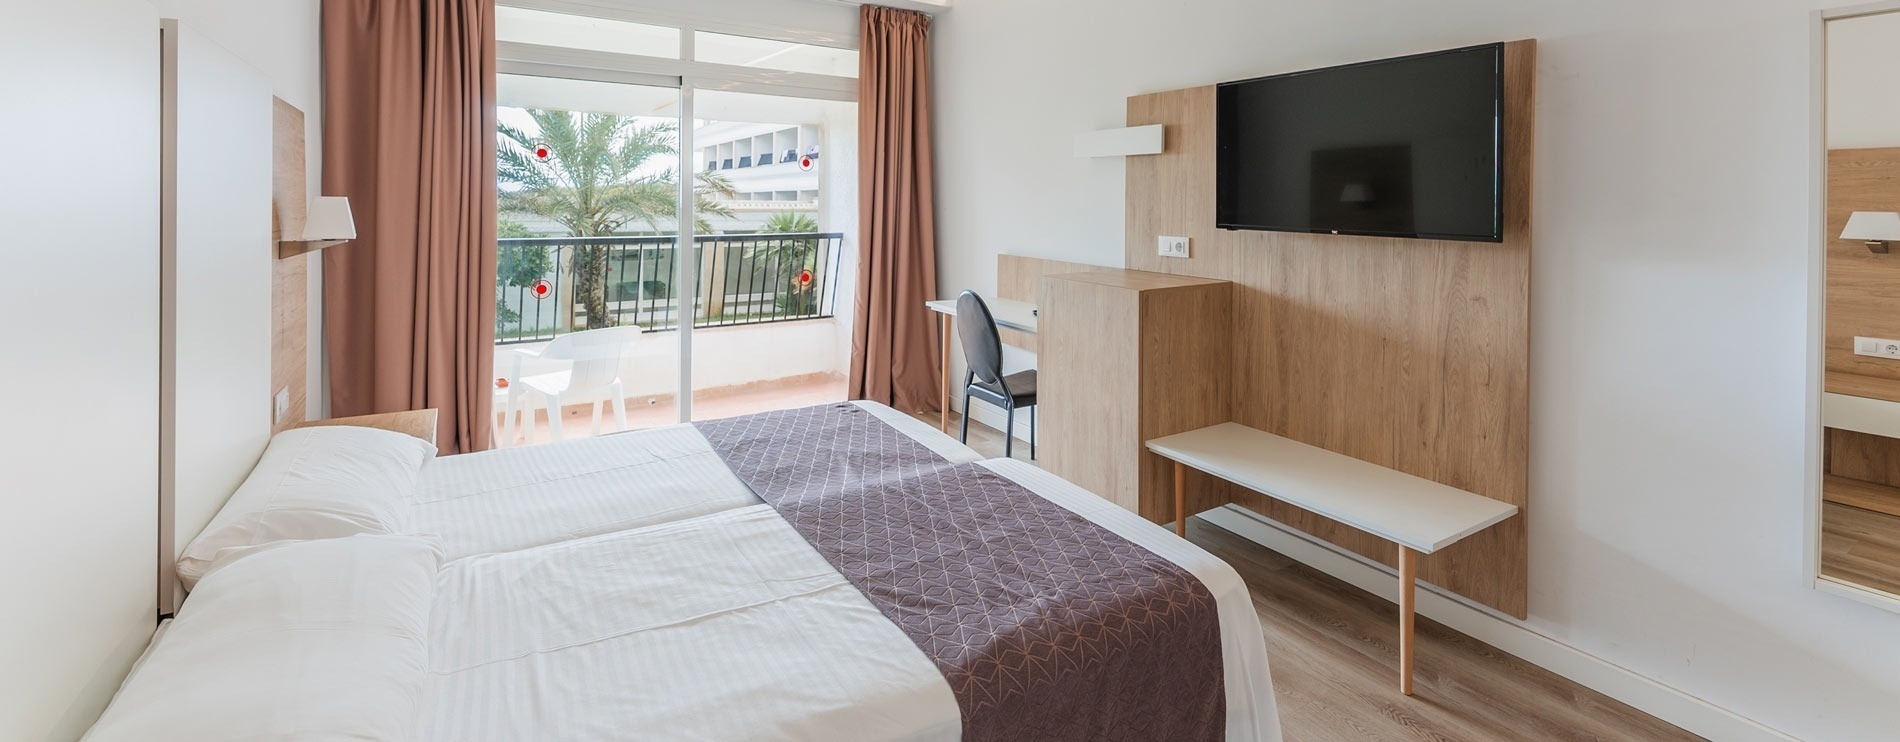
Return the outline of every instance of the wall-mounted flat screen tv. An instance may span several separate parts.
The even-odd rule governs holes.
[[[1221,228],[1502,242],[1502,82],[1503,44],[1480,46],[1220,84],[1217,90],[1217,225]]]

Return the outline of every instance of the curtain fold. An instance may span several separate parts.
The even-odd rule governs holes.
[[[495,105],[495,17],[493,0],[326,0],[322,3],[323,133],[323,193],[349,197],[357,222],[357,240],[323,252],[324,323],[332,415],[337,417],[428,408],[440,410],[438,440],[443,453],[478,451],[491,445],[496,254]]]
[[[910,412],[938,410],[940,359],[936,323],[923,304],[937,294],[928,36],[929,17],[921,13],[867,5],[861,11],[859,98],[860,149],[858,274],[849,387],[851,398],[873,400]]]

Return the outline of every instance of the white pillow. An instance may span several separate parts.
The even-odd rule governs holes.
[[[210,571],[243,556],[284,542],[403,532],[420,470],[435,454],[435,447],[419,438],[391,431],[351,426],[296,428],[276,435],[252,473],[178,559],[177,574],[188,591]]]
[[[131,673],[85,740],[197,740],[407,739],[416,732],[427,682],[427,630],[440,556],[432,543],[409,536],[365,536],[288,544],[226,566],[204,580]]]

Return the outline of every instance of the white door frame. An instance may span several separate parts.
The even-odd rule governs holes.
[[[809,73],[779,71],[695,61],[696,31],[706,31],[833,47],[856,49],[857,39],[773,26],[756,26],[690,17],[679,17],[583,0],[502,0],[506,6],[673,27],[681,30],[679,56],[673,59],[513,42],[496,42],[497,74],[571,79],[677,89],[679,93],[679,133],[678,254],[675,261],[674,286],[684,288],[677,292],[678,384],[676,390],[678,422],[691,422],[693,393],[692,331],[697,311],[697,261],[694,256],[697,167],[690,153],[694,152],[695,91],[701,89],[853,102],[857,100],[856,79]]]

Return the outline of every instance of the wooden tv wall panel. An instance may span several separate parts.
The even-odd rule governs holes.
[[[1528,407],[1531,165],[1535,41],[1518,41],[1506,45],[1505,237],[1502,244],[1220,230],[1215,223],[1215,87],[1209,86],[1130,97],[1126,125],[1165,124],[1166,152],[1127,160],[1126,266],[1133,269],[1225,279],[1235,283],[1233,417],[1237,422],[1517,505],[1521,515],[1422,560],[1420,578],[1517,617],[1527,613]],[[1388,542],[1262,496],[1239,490],[1214,494],[1385,564],[1396,564],[1396,548]],[[1191,237],[1191,259],[1158,258],[1154,248],[1159,234]]]

